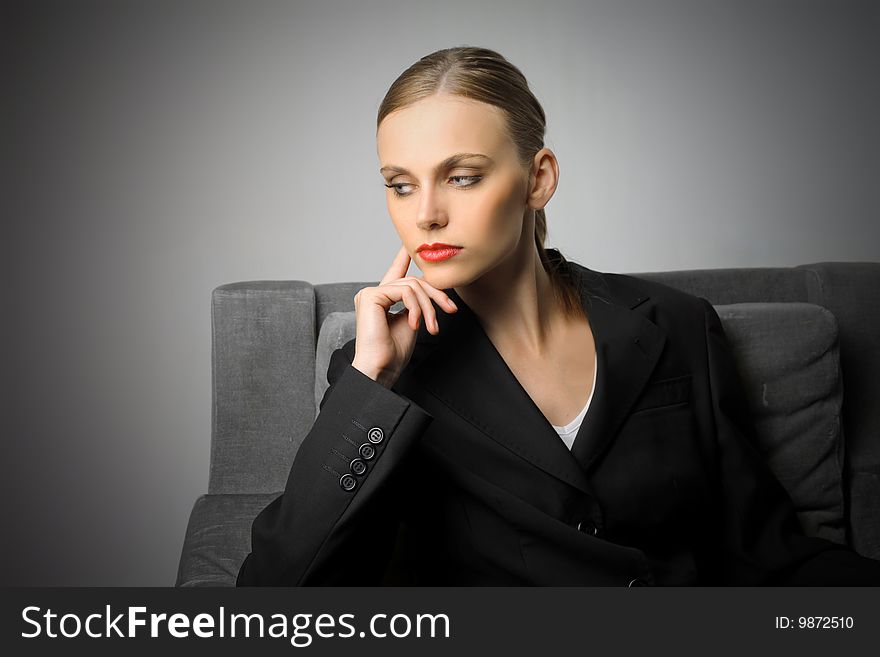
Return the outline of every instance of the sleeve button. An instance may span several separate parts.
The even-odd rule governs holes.
[[[344,490],[349,491],[353,490],[357,486],[357,481],[353,475],[349,474],[346,474],[341,477],[339,481],[340,485]]]
[[[375,456],[376,450],[370,443],[365,443],[360,446],[358,451],[361,457],[362,457],[366,460],[371,460]]]
[[[384,438],[384,434],[383,430],[379,427],[374,427],[369,430],[368,434],[368,438],[371,443],[376,444],[381,443]]]
[[[578,531],[594,536],[598,536],[598,528],[592,522],[588,520],[589,521],[582,521],[578,523],[577,528]]]
[[[365,462],[358,458],[354,458],[350,463],[350,467],[352,472],[356,475],[362,475],[366,471],[367,467]]]
[[[629,582],[628,587],[649,586],[649,583],[645,579],[639,578],[634,578]]]

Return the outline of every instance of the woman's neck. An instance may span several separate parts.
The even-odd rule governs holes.
[[[523,256],[511,258],[469,285],[455,290],[477,316],[484,331],[496,347],[542,358],[550,349],[555,334],[560,333],[565,319],[561,307],[553,290],[549,274],[545,270],[536,249],[532,248]]]

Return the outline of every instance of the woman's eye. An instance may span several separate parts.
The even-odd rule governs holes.
[[[402,193],[399,188],[407,186],[409,185],[405,183],[397,183],[395,184],[386,184],[385,187],[393,189],[396,196],[400,197],[407,196],[410,192]]]
[[[469,187],[477,183],[481,178],[481,176],[452,176],[449,180],[459,180],[472,181],[468,184],[460,185],[455,186],[462,187]]]

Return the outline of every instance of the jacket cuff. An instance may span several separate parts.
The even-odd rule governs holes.
[[[349,363],[345,365],[341,375],[334,383],[323,405],[312,430],[327,438],[320,441],[304,441],[300,449],[306,451],[302,458],[324,458],[319,465],[324,475],[334,477],[341,491],[352,494],[362,487],[388,450],[392,452],[395,460],[403,455],[421,434],[434,417],[411,400],[374,380]],[[323,449],[323,453],[309,454],[312,448]],[[401,427],[404,416],[407,422]]]
[[[380,494],[410,449],[422,435],[433,417],[409,399],[378,383],[346,362],[333,380],[315,422],[296,453],[283,494],[258,515],[252,526],[252,552],[245,565],[249,573],[239,575],[239,583],[279,585],[300,585],[317,579],[329,570],[345,569],[356,537],[374,518],[376,502],[382,499]]]

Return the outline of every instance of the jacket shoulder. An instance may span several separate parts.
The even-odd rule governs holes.
[[[649,300],[659,311],[676,314],[703,313],[709,301],[664,283],[629,274],[595,271],[575,262],[571,262],[581,284],[589,294],[633,308]]]

